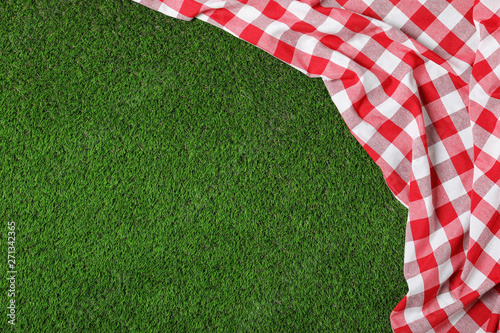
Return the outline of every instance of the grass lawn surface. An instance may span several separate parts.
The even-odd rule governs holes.
[[[0,4],[0,223],[2,275],[8,277],[8,222],[15,221],[15,297],[8,297],[9,279],[1,279],[1,332],[391,332],[389,314],[408,290],[403,275],[403,252],[407,210],[392,196],[377,166],[349,132],[320,79],[309,78],[261,50],[203,22],[175,20],[129,0],[87,1],[57,0],[25,1],[4,0]],[[8,323],[7,306],[15,299],[15,326]]]

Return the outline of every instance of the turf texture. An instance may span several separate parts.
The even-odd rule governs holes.
[[[309,78],[261,50],[203,22],[175,20],[129,0],[93,1],[47,0],[35,1],[5,0],[0,3],[0,101],[1,263],[3,275],[8,277],[8,222],[15,221],[15,326],[8,324],[9,280],[1,279],[1,331],[36,332],[390,332],[389,314],[407,291],[403,275],[403,251],[407,210],[392,196],[378,168],[349,132],[320,80]]]

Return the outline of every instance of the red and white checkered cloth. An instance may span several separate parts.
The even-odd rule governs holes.
[[[499,332],[500,306],[500,0],[237,0],[133,0],[167,15],[184,20],[197,18],[219,27],[273,55],[309,76],[322,78],[333,100],[350,130],[381,169],[388,185],[399,201],[409,209],[406,237],[404,274],[410,291],[390,315],[394,332]]]

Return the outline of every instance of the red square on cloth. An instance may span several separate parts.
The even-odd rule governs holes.
[[[274,56],[286,62],[291,62],[291,59],[292,61],[295,50],[292,46],[282,41],[279,41],[275,51],[274,52]]]
[[[286,9],[281,6],[278,2],[274,1],[270,1],[269,0],[267,5],[262,12],[264,15],[271,19],[276,20],[280,19],[286,12]]]
[[[308,72],[311,74],[315,74],[319,75],[323,74],[324,71],[329,62],[329,60],[319,57],[316,56],[312,56],[308,67]]]
[[[235,15],[229,11],[223,8],[222,9],[214,12],[210,17],[210,18],[214,20],[223,26],[227,24]]]
[[[242,32],[239,37],[252,44],[257,45],[264,32],[264,31],[260,29],[253,25],[248,25]]]
[[[418,26],[421,30],[425,31],[431,24],[433,22],[437,19],[436,18],[426,7],[422,6],[414,13],[414,14],[411,18],[411,22]]]

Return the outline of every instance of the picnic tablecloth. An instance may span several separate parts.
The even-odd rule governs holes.
[[[195,0],[133,0],[172,17],[184,20],[200,19],[218,27],[264,50],[309,76],[322,79],[349,129],[380,168],[391,191],[408,210],[405,245],[404,272],[409,291],[392,312],[390,318],[394,332],[499,332],[500,296],[500,0]]]

